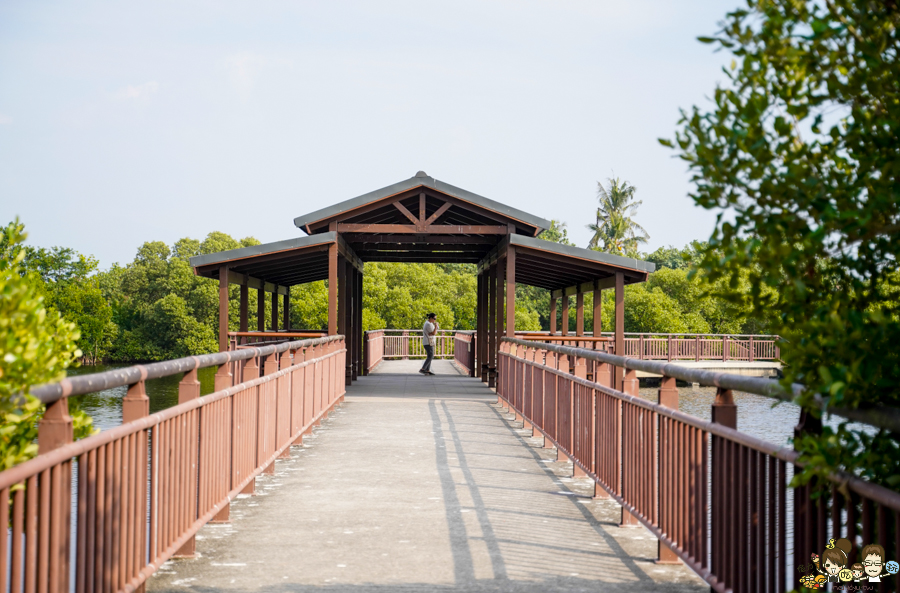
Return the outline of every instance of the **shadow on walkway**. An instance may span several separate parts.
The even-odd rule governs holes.
[[[571,478],[571,463],[556,462],[555,450],[545,450],[495,405],[496,396],[478,380],[450,373],[450,362],[436,361],[436,376],[409,375],[402,366],[420,361],[384,362],[378,372],[349,387],[345,404],[268,477],[259,481],[259,496],[242,498],[232,505],[232,524],[206,526],[199,537],[197,559],[168,562],[149,583],[148,591],[335,591],[384,593],[398,591],[514,591],[542,593],[553,591],[709,591],[686,567],[655,565],[656,541],[646,529],[616,527],[620,507],[610,500],[593,500],[591,481]]]

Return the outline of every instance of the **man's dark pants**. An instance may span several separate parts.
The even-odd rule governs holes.
[[[429,345],[425,345],[424,347],[427,357],[422,367],[422,371],[431,372],[431,364],[434,357],[434,347]]]

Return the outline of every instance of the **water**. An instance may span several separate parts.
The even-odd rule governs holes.
[[[799,420],[800,408],[795,404],[777,401],[767,397],[735,391],[733,396],[738,412],[737,430],[777,445],[788,445],[794,429]],[[716,387],[693,387],[679,387],[679,410],[706,421],[711,421],[711,407],[715,399]],[[655,403],[658,399],[658,388],[642,387],[639,391],[640,397]]]
[[[122,403],[128,388],[123,386],[71,398],[86,412],[93,418],[94,428],[104,430],[118,426],[122,423]],[[158,379],[147,380],[145,384],[147,394],[150,401],[150,414],[178,404],[178,385],[184,375],[179,374]],[[102,372],[132,366],[127,364],[104,364],[77,368],[69,371],[68,376],[74,376]],[[215,366],[198,370],[198,377],[201,384],[201,395],[212,393],[214,386]]]

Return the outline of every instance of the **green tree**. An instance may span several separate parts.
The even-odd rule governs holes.
[[[897,300],[897,263],[900,256],[900,66],[900,13],[895,2],[748,0],[746,8],[728,13],[717,36],[701,39],[735,55],[725,83],[714,91],[714,107],[684,111],[675,140],[661,143],[676,147],[692,171],[694,186],[691,197],[703,208],[719,211],[718,222],[700,263],[710,282],[725,280],[735,300],[748,302],[752,316],[774,310],[780,319],[781,353],[786,363],[785,383],[797,381],[808,387],[800,403],[815,415],[820,412],[812,397],[819,394],[828,406],[849,407],[900,403],[900,311]],[[796,443],[808,465],[799,480],[840,467],[895,487],[900,486],[900,438],[881,431],[874,438],[845,424],[835,431],[825,426],[822,436],[808,435]],[[738,284],[743,273],[748,273],[749,291],[741,294]]]
[[[592,231],[593,235],[589,243],[588,248],[624,255],[636,254],[638,246],[649,239],[649,235],[633,218],[642,202],[634,198],[637,188],[616,178],[608,178],[609,188],[604,187],[602,183],[598,181],[598,195],[599,205],[597,209],[595,222],[587,225],[588,229]]]
[[[75,365],[81,354],[76,345],[79,336],[74,324],[61,318],[58,313],[48,312],[39,293],[38,277],[28,278],[21,267],[27,252],[21,245],[25,238],[23,225],[16,221],[3,228],[0,240],[0,419],[0,470],[4,470],[29,459],[37,453],[37,425],[44,411],[43,403],[28,394],[32,386],[60,380],[65,377],[66,369]],[[74,421],[76,438],[82,438],[92,433],[92,421],[83,411],[74,409],[70,411]]]
[[[551,223],[550,227],[541,233],[538,238],[545,240],[559,243],[564,245],[575,246],[575,244],[569,240],[567,229],[567,224],[563,222],[553,219]]]

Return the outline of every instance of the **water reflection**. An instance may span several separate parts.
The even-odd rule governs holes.
[[[737,430],[778,445],[788,445],[795,426],[798,422],[800,408],[794,404],[783,402],[774,405],[777,401],[767,397],[735,391],[733,395],[738,415]],[[706,421],[711,421],[711,407],[715,399],[716,387],[679,387],[679,410]],[[641,387],[639,393],[642,398],[654,402],[658,401],[658,387]]]
[[[105,430],[120,425],[122,421],[122,401],[126,394],[127,388],[123,386],[73,398],[93,419],[95,429]],[[178,401],[178,385],[184,375],[180,374],[146,381],[146,389],[150,402],[150,412],[154,413],[176,405]],[[201,396],[213,392],[216,366],[197,370],[201,386]],[[87,366],[68,371],[69,376],[97,373],[132,366],[127,364],[106,364],[104,365]]]

